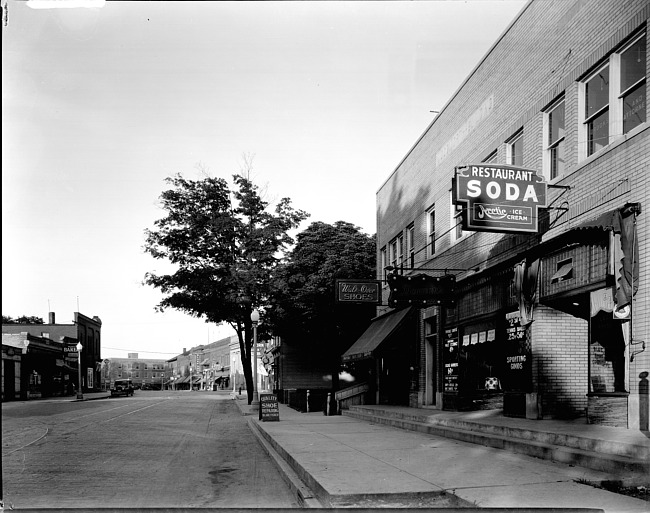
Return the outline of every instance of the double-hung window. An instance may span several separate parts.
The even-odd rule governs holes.
[[[387,252],[386,247],[385,247],[381,249],[380,256],[380,262],[382,275],[382,279],[385,285],[387,278],[387,273],[386,268],[388,264],[387,263]]]
[[[427,241],[427,255],[432,258],[435,254],[436,227],[435,209],[435,205],[426,211],[426,219],[427,227],[426,225]]]
[[[619,97],[622,104],[622,128],[624,134],[646,121],[646,38],[645,33],[629,45],[620,53],[620,86],[621,92]]]
[[[451,231],[450,229],[451,242],[454,243],[463,237],[466,232],[463,232],[463,222],[462,224],[463,215],[462,206],[455,205],[453,201],[453,192],[451,191],[449,192],[450,204],[450,221]]]
[[[580,96],[581,128],[580,139],[585,143],[581,145],[580,158],[589,157],[620,137],[646,122],[646,34],[642,33],[629,41],[621,50],[614,53],[597,69],[593,72],[581,83]]]
[[[482,162],[487,163],[497,163],[497,157],[498,155],[497,150],[495,150],[487,156]]]
[[[520,130],[510,138],[507,142],[507,164],[515,166],[523,166],[523,130]]]
[[[402,267],[403,261],[403,236],[401,234],[390,242],[389,247],[389,252],[390,264],[394,269],[398,269]]]
[[[407,228],[406,233],[406,249],[408,261],[407,264],[412,270],[415,265],[414,232],[414,226],[412,225]]]
[[[545,149],[543,162],[544,174],[549,180],[553,180],[558,177],[564,174],[565,170],[565,102],[563,97],[550,106],[544,113],[544,134],[545,139],[544,144]]]
[[[609,84],[610,86],[609,74],[610,66],[608,64],[596,72],[585,84],[585,117],[587,148],[587,156],[591,155],[609,144]]]

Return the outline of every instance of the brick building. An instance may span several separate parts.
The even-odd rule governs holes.
[[[193,389],[210,390],[224,389],[231,386],[231,347],[236,336],[231,336],[208,344],[193,347],[188,351],[185,347],[182,353],[167,361],[170,369],[170,379],[167,387],[177,390],[190,389],[191,385]]]
[[[86,392],[99,391],[101,387],[100,377],[102,361],[101,356],[101,331],[102,321],[96,316],[91,318],[75,311],[73,321],[65,324],[57,323],[54,311],[48,314],[48,323],[40,324],[2,324],[2,334],[16,334],[27,333],[32,336],[51,340],[61,345],[64,349],[65,355],[60,366],[64,371],[64,380],[73,382],[76,387],[77,381],[78,353],[70,351],[77,343],[81,343],[83,347],[81,354],[81,369],[82,390]]]
[[[129,353],[127,358],[112,358],[104,360],[102,368],[102,388],[108,390],[116,379],[132,379],[135,388],[144,389],[162,390],[170,375],[169,366],[165,359],[140,358],[138,353]]]
[[[650,194],[650,127],[648,123],[648,21],[650,6],[646,0],[624,0],[595,2],[531,0],[470,74],[377,192],[378,268],[382,270],[384,305],[392,291],[388,279],[426,275],[454,288],[446,297],[396,303],[397,308],[382,307],[372,327],[377,333],[365,354],[347,354],[346,358],[366,363],[378,392],[371,400],[445,409],[503,408],[504,414],[538,419],[588,416],[589,422],[647,430],[650,351],[644,349],[650,332],[648,198]],[[525,190],[524,201],[536,208],[507,206]],[[393,387],[393,397],[380,391]]]

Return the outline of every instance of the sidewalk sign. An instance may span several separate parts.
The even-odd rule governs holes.
[[[264,421],[279,421],[279,408],[277,396],[276,394],[260,394],[260,399],[259,420]]]

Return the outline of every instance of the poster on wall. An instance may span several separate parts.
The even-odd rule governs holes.
[[[502,385],[506,390],[515,391],[527,391],[531,389],[532,385],[532,363],[531,348],[528,339],[525,326],[521,326],[519,311],[506,314],[506,335],[505,368]]]
[[[443,380],[444,384],[444,392],[458,392],[459,364],[459,348],[458,327],[445,330],[444,351],[443,357],[444,369],[444,376]]]

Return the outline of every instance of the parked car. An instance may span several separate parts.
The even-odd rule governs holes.
[[[134,392],[133,384],[131,379],[116,379],[111,388],[111,397],[122,395],[129,396],[129,395],[133,396]]]

